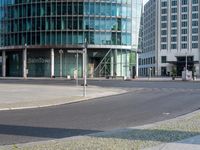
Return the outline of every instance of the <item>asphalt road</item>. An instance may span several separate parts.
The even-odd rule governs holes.
[[[68,137],[109,130],[120,128],[131,127],[168,119],[176,117],[199,109],[200,105],[200,82],[153,82],[109,80],[105,81],[99,80],[91,80],[87,84],[100,86],[122,88],[126,89],[130,92],[124,94],[102,98],[76,103],[57,106],[53,107],[33,109],[6,111],[0,111],[0,145],[5,145],[9,144],[30,142]],[[0,83],[38,84],[61,85],[74,85],[75,81],[51,80],[0,80]],[[142,88],[142,90],[134,91],[133,88]]]

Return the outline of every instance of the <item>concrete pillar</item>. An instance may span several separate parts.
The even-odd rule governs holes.
[[[51,49],[51,77],[52,79],[55,75],[54,70],[54,62],[55,58],[54,53],[54,49]]]
[[[25,49],[23,51],[23,78],[25,78],[26,80],[27,76],[27,49],[25,46]]]
[[[114,51],[114,70],[113,68],[114,72],[114,76],[118,76],[120,75],[116,73],[118,73],[118,66],[117,62],[119,61],[117,61],[118,57],[117,59],[118,52],[116,48]]]
[[[2,52],[2,76],[5,77],[6,77],[6,54],[5,50],[3,51]]]
[[[114,76],[114,59],[113,50],[111,50],[110,55],[111,62],[110,69],[110,75],[113,76]]]

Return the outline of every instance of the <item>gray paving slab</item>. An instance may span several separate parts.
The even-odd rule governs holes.
[[[20,84],[7,84],[1,83],[0,86],[0,110],[18,109],[27,108],[43,107],[75,102],[86,100],[93,98],[101,97],[118,94],[126,92],[125,90],[116,89],[112,88],[105,88],[94,86],[88,86],[87,89],[87,95],[85,98],[83,95],[83,87],[81,86],[73,86],[69,85],[63,86],[55,85],[57,86],[51,85],[42,85]]]
[[[180,141],[171,143],[163,144],[160,145],[152,148],[144,149],[147,150],[200,150],[200,136],[196,136],[191,138],[190,138]]]

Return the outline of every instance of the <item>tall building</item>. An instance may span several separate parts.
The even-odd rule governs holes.
[[[199,46],[200,34],[199,30],[200,22],[199,24],[200,17],[199,13],[200,5],[200,0],[149,0],[149,2],[145,5],[144,10],[144,32],[143,36],[144,44],[144,48],[139,60],[140,62],[140,75],[143,76],[149,75],[150,71],[152,75],[165,76],[170,76],[175,69],[178,76],[180,76],[186,65],[186,57],[187,59],[187,69],[191,71],[195,71],[197,75],[200,75],[200,53]]]
[[[0,0],[0,65],[1,69],[0,73],[3,77],[8,76],[48,77],[59,76],[65,77],[69,75],[72,76],[78,71],[79,76],[82,76],[82,53],[77,57],[76,50],[82,51],[86,44],[85,41],[87,41],[87,45],[88,57],[87,59],[88,77],[98,76],[129,76],[134,73],[133,68],[135,65],[135,51],[133,51],[133,45],[136,47],[134,39],[138,39],[137,31],[138,27],[136,19],[140,18],[141,13],[132,13],[135,12],[141,12],[142,6],[142,0],[100,0],[96,1],[84,0],[56,0],[52,1],[36,0]],[[77,65],[77,59],[78,57],[78,68]]]

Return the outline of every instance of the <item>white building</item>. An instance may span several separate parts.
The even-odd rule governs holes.
[[[199,23],[200,17],[199,12],[200,4],[200,0],[149,0],[149,2],[145,5],[144,10],[144,21],[143,44],[143,48],[142,52],[139,57],[139,76],[145,76],[149,75],[150,67],[152,75],[163,76],[168,76],[172,74],[172,70],[176,70],[178,76],[181,76],[181,73],[184,69],[186,62],[186,58],[187,56],[188,67],[187,65],[188,70],[196,70],[196,74],[200,76],[200,57],[199,44],[198,44],[200,40],[199,35],[200,35],[199,28],[200,24]]]

